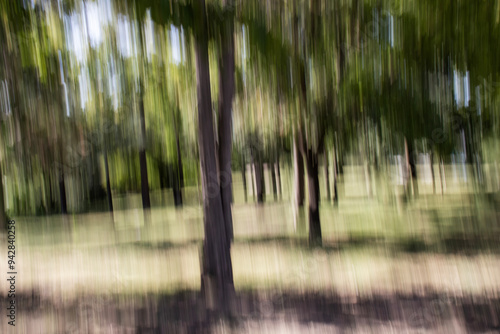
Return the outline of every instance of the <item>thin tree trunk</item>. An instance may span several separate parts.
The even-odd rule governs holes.
[[[105,173],[106,179],[106,183],[107,197],[109,210],[112,214],[113,212],[113,205],[111,188],[109,172],[108,159],[107,151],[105,149],[104,154]]]
[[[254,160],[255,178],[257,197],[257,202],[259,203],[263,203],[264,201],[264,191],[265,191],[264,187],[263,166],[263,165],[259,158],[255,162]]]
[[[434,155],[432,151],[430,153],[430,166],[432,182],[433,190],[433,194],[436,194],[435,174],[434,171]]]
[[[50,170],[47,174],[48,184],[48,201],[47,203],[48,213],[53,213],[56,211],[55,208],[53,197],[52,182],[51,174]]]
[[[145,122],[144,103],[143,99],[144,95],[144,89],[141,81],[140,88],[140,99],[139,103],[141,140],[141,145],[139,153],[140,165],[141,185],[141,189],[143,209],[148,209],[151,207],[149,190],[148,177],[147,165],[146,150],[146,131]]]
[[[203,199],[204,225],[205,239],[203,245],[203,250],[201,282],[201,290],[206,302],[207,307],[220,311],[228,311],[229,304],[234,295],[234,288],[230,250],[230,238],[224,220],[224,216],[220,185],[218,181],[214,127],[213,122],[209,67],[207,25],[204,0],[195,1],[194,14],[198,18],[198,23],[195,28],[195,49],[196,55],[197,89],[199,139],[200,162]]]
[[[276,174],[275,168],[275,164],[273,163],[270,164],[271,179],[273,192],[274,200],[276,201],[278,196],[277,191]]]
[[[444,195],[444,191],[446,187],[446,178],[445,174],[444,163],[442,158],[440,158],[440,171],[441,189],[441,193],[443,197]]]
[[[247,188],[246,171],[246,164],[244,159],[243,158],[241,163],[242,165],[241,169],[243,186],[244,196],[245,203],[247,203]]]
[[[407,147],[408,153],[407,158],[409,169],[409,177],[411,177],[411,183],[412,193],[414,197],[418,197],[418,181],[416,165],[416,158],[415,153],[414,144],[412,140],[411,140],[407,142]]]
[[[180,149],[179,135],[177,130],[177,126],[175,127],[176,135],[176,143],[177,159],[177,163],[174,182],[174,198],[175,206],[178,207],[183,205],[182,190],[184,183],[183,170],[182,159]]]
[[[177,131],[177,126],[176,128],[176,132],[175,136],[176,136],[177,158],[177,177],[176,181],[178,185],[177,205],[182,207],[182,188],[184,188],[184,172],[182,164],[181,147],[179,141],[179,134]]]
[[[281,172],[280,167],[279,158],[278,156],[276,163],[276,171],[277,183],[280,200],[281,199],[283,198],[282,190],[281,177]]]
[[[333,179],[334,177],[333,188],[334,192],[333,197],[333,202],[336,207],[338,204],[338,194],[337,183],[338,175],[337,156],[337,151],[334,147],[333,158]]]
[[[219,110],[219,155],[220,181],[222,205],[227,234],[230,243],[233,238],[233,228],[231,206],[233,200],[232,187],[231,155],[232,149],[232,107],[234,92],[234,74],[235,70],[233,21],[229,19],[224,21],[221,39],[222,47],[222,52],[219,63]],[[231,5],[229,0],[224,0],[224,7]]]
[[[252,195],[254,199],[255,202],[256,198],[256,188],[255,183],[256,185],[255,178],[254,165],[253,163],[249,165],[250,167],[251,184],[252,188]]]
[[[64,172],[62,169],[59,176],[59,187],[60,199],[61,213],[63,214],[67,214],[67,207],[66,190],[65,183]]]
[[[406,164],[405,168],[406,174],[404,180],[405,178],[405,197],[409,197],[409,196],[411,192],[411,174],[410,157],[410,153],[408,145],[408,142],[406,138],[404,138],[405,156],[405,164]]]
[[[182,206],[183,202],[182,193],[182,189],[184,185],[183,169],[181,152],[180,145],[180,136],[179,132],[177,119],[176,114],[179,113],[178,106],[179,104],[177,95],[176,102],[176,107],[171,109],[172,120],[174,127],[174,129],[176,144],[177,166],[173,169],[175,170],[174,175],[173,193],[174,195],[174,206],[178,207]]]
[[[327,200],[330,201],[331,199],[331,191],[330,186],[329,171],[328,158],[326,150],[325,149],[324,158],[324,166],[325,180],[325,184],[327,195]]]
[[[372,196],[371,176],[370,170],[370,166],[368,161],[365,161],[364,163],[363,170],[364,168],[365,180],[366,188],[368,197],[371,198]]]
[[[293,143],[294,165],[294,169],[295,191],[295,199],[297,207],[302,207],[304,203],[304,163],[302,153],[299,148],[298,138],[296,136]]]
[[[174,180],[172,189],[173,187],[174,206],[177,207],[182,207],[183,202],[182,201],[182,195],[180,185],[180,177],[179,172],[177,167],[173,167],[172,170],[173,178]]]
[[[307,160],[307,173],[308,177],[309,199],[309,241],[310,245],[315,246],[321,246],[322,242],[322,236],[320,220],[319,209],[320,194],[319,187],[319,177],[318,154],[310,152],[306,158]]]
[[[167,173],[165,164],[160,160],[157,160],[157,165],[159,177],[160,187],[162,190],[167,187],[168,183],[168,173]]]

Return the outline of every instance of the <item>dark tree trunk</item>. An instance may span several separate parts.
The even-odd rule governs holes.
[[[252,195],[254,198],[254,202],[256,199],[256,195],[255,176],[254,169],[254,165],[253,163],[249,165],[250,167],[251,184],[252,188]]]
[[[431,151],[429,155],[430,155],[430,166],[432,182],[433,190],[433,194],[436,194],[435,174],[434,171],[434,155],[432,151]]]
[[[107,197],[109,210],[112,214],[113,212],[113,205],[111,188],[109,172],[108,159],[107,151],[105,151],[104,154],[105,173],[106,179],[106,183]]]
[[[168,176],[167,169],[165,165],[162,161],[158,160],[157,161],[157,165],[159,176],[160,187],[161,189],[165,189],[168,185]]]
[[[242,165],[241,169],[243,186],[245,203],[247,203],[247,188],[246,171],[246,163],[244,159],[243,158],[241,163]]]
[[[234,49],[233,21],[229,19],[224,21],[221,37],[222,49],[221,56],[219,60],[219,106],[219,162],[220,174],[219,172],[223,215],[224,213],[224,221],[226,225],[226,231],[230,242],[233,238],[233,228],[231,206],[233,200],[232,189],[231,157],[232,147],[232,107],[234,92],[234,74],[235,70]],[[224,5],[228,7],[228,1],[224,1]]]
[[[48,189],[48,198],[46,198],[47,202],[47,207],[48,213],[55,213],[56,211],[56,205],[53,197],[53,193],[52,186],[53,188],[51,173],[50,171],[46,173],[47,177]]]
[[[176,146],[177,164],[174,169],[174,180],[173,185],[174,205],[177,207],[181,207],[183,203],[182,194],[182,189],[184,186],[183,168],[180,144],[180,136],[178,126],[178,118],[176,117],[179,112],[178,108],[172,108],[171,111],[172,116],[172,120],[174,127],[175,138],[176,142]],[[178,100],[177,103],[178,106]]]
[[[182,190],[184,186],[183,167],[182,163],[182,159],[180,149],[180,144],[179,135],[177,130],[177,126],[175,127],[176,135],[176,141],[177,161],[177,165],[175,169],[174,182],[174,202],[176,207],[179,207],[183,205]]]
[[[183,203],[182,198],[182,192],[180,186],[180,176],[178,168],[174,167],[172,173],[173,171],[173,181],[174,179],[173,185],[173,189],[174,203],[175,207],[181,207]]]
[[[333,202],[336,207],[338,204],[338,191],[337,187],[338,171],[337,152],[336,148],[335,150],[334,148],[333,157],[333,193],[334,191],[333,198]]]
[[[307,155],[306,160],[308,180],[309,196],[309,241],[310,245],[315,246],[321,246],[322,242],[322,237],[320,221],[319,208],[320,197],[319,184],[319,177],[318,154],[310,152]]]
[[[293,148],[294,160],[294,164],[295,196],[296,204],[298,207],[302,207],[304,203],[304,165],[302,153],[299,148],[298,138],[294,137]]]
[[[259,203],[263,203],[264,201],[264,196],[265,188],[263,173],[263,165],[260,159],[256,161],[255,161],[253,165],[254,165],[255,175],[256,191],[257,195],[257,202]]]
[[[201,289],[208,308],[227,312],[230,302],[234,295],[234,288],[230,250],[230,239],[224,220],[224,216],[220,185],[218,181],[214,127],[213,127],[212,104],[210,86],[207,25],[204,0],[195,1],[194,14],[198,18],[198,23],[195,27],[195,49],[196,55],[197,89],[200,164],[201,170],[201,178],[203,197],[204,225],[205,238],[203,246]]]
[[[276,177],[275,164],[273,163],[270,164],[271,179],[273,192],[274,199],[276,202],[277,198],[277,188]]]
[[[327,200],[330,201],[331,199],[331,193],[330,184],[329,171],[328,158],[326,150],[325,149],[324,158],[324,166],[325,180],[325,184],[327,195]]]
[[[92,144],[90,148],[91,152],[88,160],[90,172],[89,177],[89,196],[90,194],[89,202],[97,200],[101,200],[105,198],[106,194],[104,189],[101,183],[101,174],[100,165],[97,152],[96,151]]]
[[[445,178],[444,163],[442,158],[440,156],[439,169],[440,175],[441,191],[441,195],[444,196],[444,189],[446,182]]]
[[[140,88],[140,99],[139,103],[141,140],[141,145],[139,153],[140,165],[141,185],[141,189],[143,209],[148,209],[151,207],[149,190],[148,177],[147,165],[146,150],[146,129],[145,124],[144,103],[143,99],[144,95],[144,88],[141,81]]]
[[[407,143],[408,147],[408,159],[411,182],[413,192],[413,196],[416,197],[418,196],[418,182],[416,164],[416,154],[413,141],[410,139]]]
[[[364,162],[364,167],[363,165],[365,176],[365,180],[367,192],[367,196],[370,198],[371,198],[373,194],[372,190],[371,179],[370,165],[368,159]]]
[[[62,169],[59,176],[59,187],[60,199],[60,203],[61,213],[63,214],[67,214],[67,206],[66,191],[64,175],[64,171]]]
[[[279,161],[279,157],[278,156],[276,163],[276,172],[277,182],[278,190],[280,198],[281,200],[283,196],[282,192],[281,175],[280,165]]]

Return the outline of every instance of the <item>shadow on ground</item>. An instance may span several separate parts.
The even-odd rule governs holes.
[[[26,333],[220,333],[271,332],[280,326],[296,326],[294,332],[319,332],[318,327],[329,332],[348,331],[361,332],[363,327],[381,330],[388,327],[398,330],[406,329],[422,331],[441,332],[445,327],[452,332],[495,332],[500,330],[500,299],[484,296],[452,297],[436,294],[429,294],[425,296],[409,295],[375,295],[369,298],[343,298],[337,295],[313,293],[300,294],[288,292],[239,291],[232,318],[220,319],[206,311],[200,293],[195,291],[185,291],[170,295],[118,296],[98,296],[84,295],[77,300],[67,301],[42,300],[37,293],[17,296],[18,306],[17,328],[24,328]],[[2,304],[8,301],[2,296]]]

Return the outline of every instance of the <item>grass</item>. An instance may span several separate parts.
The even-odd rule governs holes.
[[[396,204],[397,197],[379,186],[378,192],[385,196],[341,198],[337,209],[323,200],[320,208],[324,244],[323,248],[309,248],[307,244],[307,213],[295,211],[286,196],[279,202],[268,201],[264,206],[244,202],[240,192],[233,207],[235,239],[232,250],[234,280],[237,291],[252,291],[294,293],[320,292],[353,301],[372,298],[377,295],[426,295],[434,293],[450,296],[485,296],[500,299],[500,247],[497,242],[500,232],[495,205],[499,200],[492,194],[485,201],[481,196],[465,192],[449,192],[443,196],[431,194],[421,185],[422,196],[406,204]],[[202,211],[191,196],[191,203],[180,210],[170,207],[153,207],[147,224],[141,210],[133,208],[117,210],[112,218],[109,213],[92,213],[66,216],[16,217],[16,262],[19,278],[16,288],[19,293],[26,294],[36,291],[41,298],[64,304],[74,302],[86,295],[109,296],[117,300],[137,296],[157,296],[185,291],[198,291],[200,286],[199,252],[203,237]],[[6,244],[4,238],[0,243],[0,255],[6,259]],[[8,291],[7,281],[0,280],[0,291]],[[125,202],[136,203],[134,198]],[[240,185],[235,181],[236,192]]]

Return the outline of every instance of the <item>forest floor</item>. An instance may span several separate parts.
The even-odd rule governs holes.
[[[149,216],[143,217],[141,209],[117,210],[112,218],[108,213],[16,218],[16,262],[18,277],[16,283],[17,321],[15,330],[7,324],[7,317],[0,316],[0,333],[219,333],[329,333],[344,332],[363,333],[380,332],[437,333],[500,332],[500,228],[497,196],[467,194],[424,195],[406,205],[388,197],[342,199],[337,208],[323,201],[321,208],[324,247],[311,249],[307,244],[307,218],[304,212],[296,212],[285,202],[270,202],[262,206],[238,203],[233,208],[235,239],[232,249],[233,269],[237,298],[232,319],[218,319],[207,313],[199,293],[200,281],[199,252],[203,236],[202,211],[196,204],[179,210],[169,207],[154,207]],[[8,282],[2,279],[0,283],[0,300],[2,309],[7,302]],[[7,260],[6,245],[3,237],[0,246],[0,256]]]
[[[19,296],[18,322],[14,331],[2,323],[2,333],[161,333],[373,333],[496,333],[500,331],[500,299],[474,296],[454,297],[429,293],[425,295],[375,295],[368,298],[357,297],[346,299],[340,296],[318,292],[298,294],[294,293],[238,292],[236,305],[231,318],[219,319],[206,312],[199,291],[185,291],[170,295],[148,295],[131,298],[104,298],[100,296],[85,295],[73,301],[53,302],[41,298],[36,294]]]

